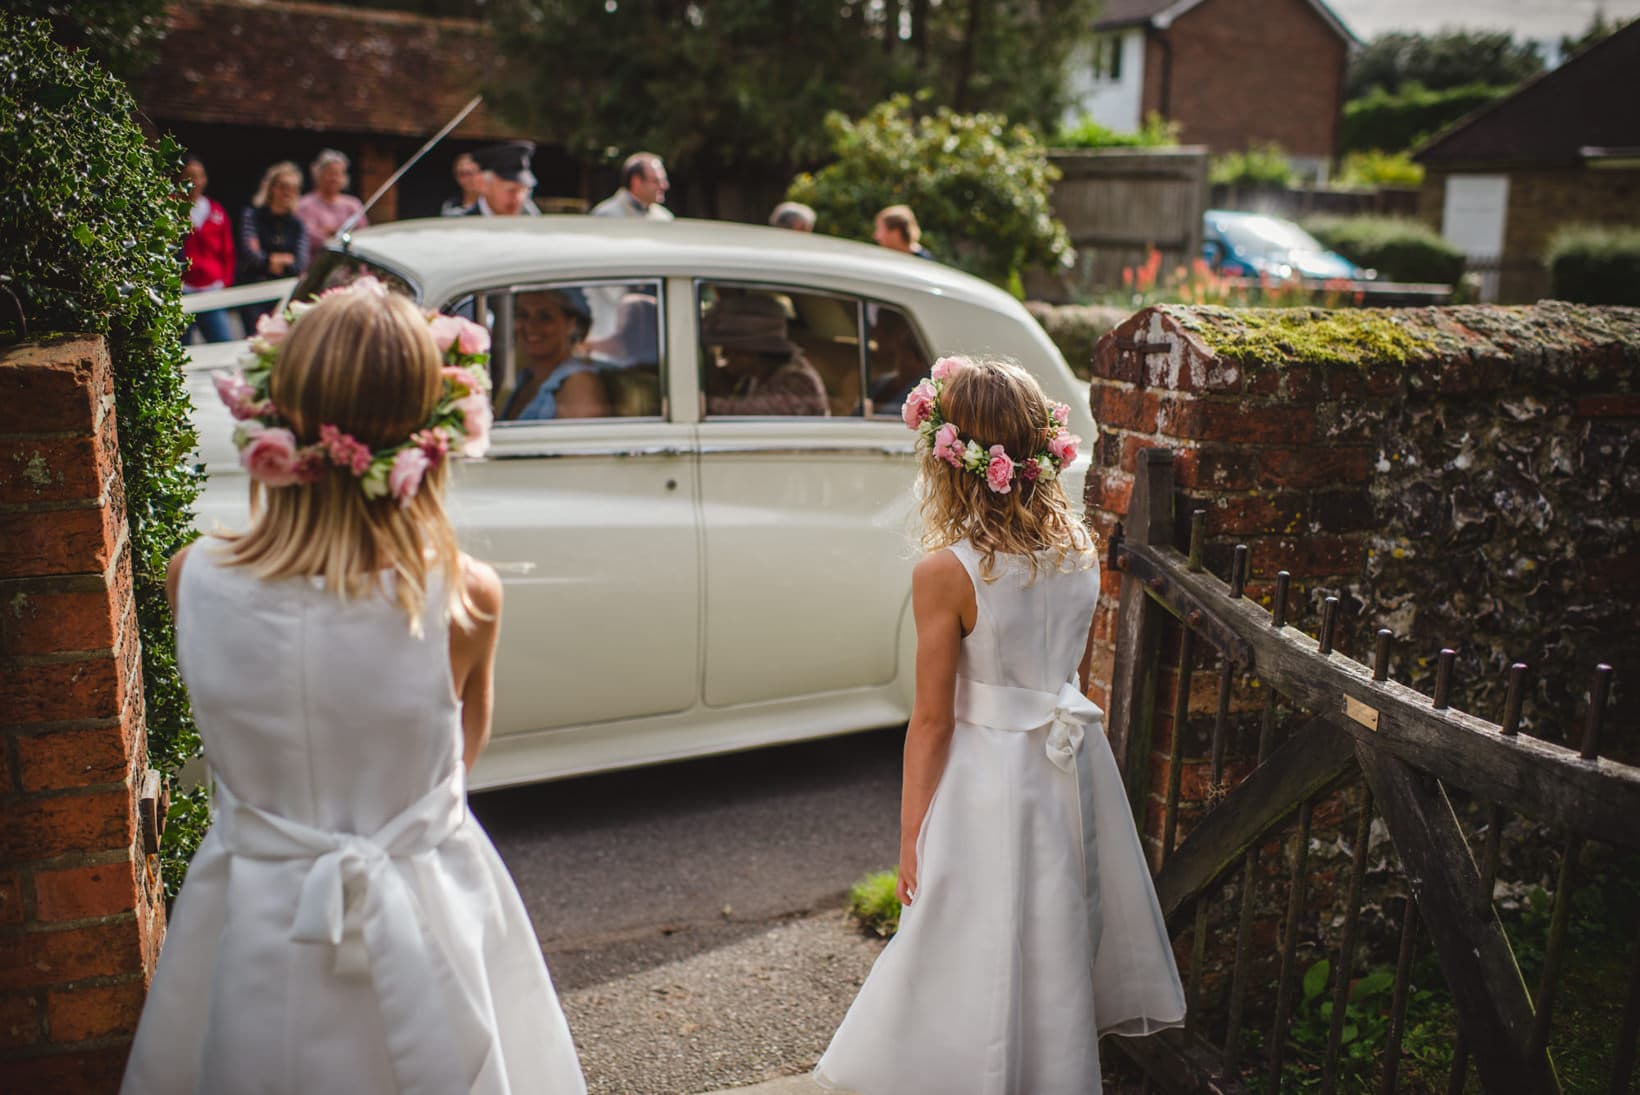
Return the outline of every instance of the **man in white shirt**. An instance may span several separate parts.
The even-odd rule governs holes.
[[[606,217],[643,218],[665,221],[673,220],[673,215],[663,204],[670,185],[664,164],[659,156],[646,152],[638,152],[628,157],[623,164],[621,188],[593,208],[590,215]]]

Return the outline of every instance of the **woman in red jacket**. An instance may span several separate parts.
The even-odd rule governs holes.
[[[186,265],[183,276],[183,292],[187,294],[226,287],[234,282],[235,252],[233,225],[222,206],[205,196],[207,175],[201,160],[191,155],[184,166],[184,177],[192,186],[192,201],[190,210],[191,230],[184,240],[183,253]],[[214,310],[195,314],[193,324],[199,328],[207,342],[224,342],[232,338],[226,310]]]

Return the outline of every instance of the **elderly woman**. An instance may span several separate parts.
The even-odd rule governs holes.
[[[301,171],[294,162],[283,161],[268,167],[250,204],[242,212],[237,251],[237,283],[246,284],[299,275],[307,269],[309,245],[304,224],[295,214],[301,186]],[[271,309],[269,305],[254,305],[241,310],[247,334],[253,330],[257,317]]]
[[[306,228],[311,251],[318,252],[356,214],[360,214],[353,227],[361,227],[368,223],[362,212],[362,202],[358,197],[343,193],[349,182],[349,158],[335,149],[323,149],[309,166],[314,189],[299,199],[295,212]]]
[[[716,354],[707,359],[716,363],[706,369],[707,414],[755,416],[830,416],[830,407],[823,378],[788,337],[786,311],[779,301],[764,295],[738,294],[722,296],[702,320],[702,340]]]
[[[517,386],[504,403],[501,419],[528,420],[609,417],[613,411],[596,363],[574,354],[576,345],[585,337],[590,323],[590,310],[582,290],[570,288],[519,293],[514,302],[514,332],[519,369]]]

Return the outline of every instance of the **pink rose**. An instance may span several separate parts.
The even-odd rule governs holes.
[[[961,369],[968,366],[970,362],[966,358],[959,355],[950,355],[938,359],[932,367],[930,375],[933,380],[943,381]]]
[[[450,386],[454,396],[459,397],[469,394],[474,390],[474,381],[473,374],[466,368],[446,365],[441,370],[442,379]]]
[[[462,333],[461,325],[464,321],[459,317],[441,314],[434,317],[430,323],[429,328],[441,354],[448,353],[457,342]]]
[[[460,328],[456,343],[457,347],[462,354],[471,356],[488,352],[491,344],[491,337],[487,328],[470,320],[458,317]]]
[[[422,448],[410,447],[399,451],[394,460],[388,478],[388,484],[391,495],[399,501],[401,508],[407,508],[419,491],[425,474],[431,462]]]
[[[249,475],[270,487],[290,486],[302,480],[302,470],[294,435],[288,429],[262,427],[248,432],[249,442],[240,452],[240,462]]]
[[[1054,421],[1062,426],[1068,423],[1069,408],[1067,404],[1061,403],[1051,403],[1051,416]]]
[[[289,333],[290,325],[283,315],[273,312],[259,316],[256,322],[256,337],[260,339],[271,348],[277,346]]]
[[[212,379],[220,399],[227,407],[234,418],[241,421],[258,417],[263,411],[264,404],[255,403],[255,388],[238,373],[223,373],[214,373]]]
[[[992,445],[989,451],[990,460],[986,467],[985,476],[990,489],[995,493],[1004,494],[1011,492],[1011,481],[1014,471],[1014,465],[1002,445]]]
[[[437,464],[442,461],[449,451],[449,434],[443,427],[436,427],[415,432],[410,438],[411,442],[426,454],[432,464]]]
[[[908,427],[915,429],[932,415],[936,394],[930,382],[924,379],[906,397],[902,406],[902,419]]]
[[[489,449],[489,435],[493,414],[489,401],[483,394],[475,392],[456,402],[455,409],[462,415],[462,429],[464,437],[459,450],[462,456],[473,458],[482,457]]]
[[[952,423],[945,423],[936,431],[932,447],[933,455],[954,467],[961,468],[964,448],[960,440],[957,427]]]
[[[1051,439],[1049,439],[1048,446],[1050,453],[1063,465],[1073,463],[1077,458],[1080,439],[1061,427]]]

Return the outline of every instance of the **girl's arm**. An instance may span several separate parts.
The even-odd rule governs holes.
[[[962,637],[973,627],[977,613],[974,590],[962,563],[949,551],[938,551],[918,563],[912,574],[912,601],[917,633],[915,700],[906,735],[902,795],[898,896],[903,905],[913,903],[918,886],[917,842],[928,808],[945,766],[954,725],[954,698],[956,674]]]
[[[463,556],[463,580],[467,597],[475,612],[469,628],[451,626],[449,639],[452,678],[461,707],[464,764],[469,771],[489,739],[494,696],[494,662],[499,631],[502,602],[502,585],[495,571],[487,565]]]

